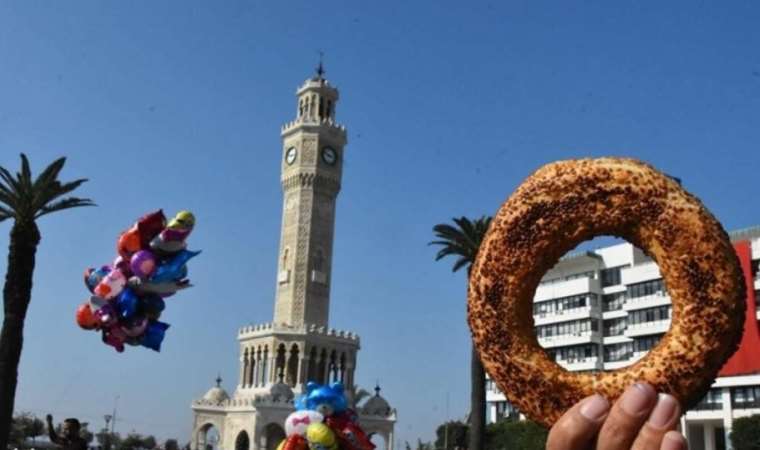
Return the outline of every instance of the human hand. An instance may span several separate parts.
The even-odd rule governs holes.
[[[546,450],[585,450],[591,448],[598,450],[687,450],[685,438],[675,430],[681,413],[681,408],[676,399],[668,394],[657,394],[653,387],[644,383],[638,383],[629,387],[617,402],[610,408],[609,402],[603,397],[597,394],[580,401],[564,414],[551,429],[547,441]]]

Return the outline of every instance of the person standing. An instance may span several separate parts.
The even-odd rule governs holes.
[[[77,418],[68,418],[64,420],[62,427],[62,434],[60,437],[56,432],[53,423],[53,417],[49,413],[46,417],[50,441],[59,446],[64,450],[87,450],[87,443],[80,435],[81,425]]]

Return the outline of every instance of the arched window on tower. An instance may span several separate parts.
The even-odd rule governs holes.
[[[298,381],[299,357],[299,349],[297,344],[293,344],[290,350],[290,353],[287,364],[286,383],[292,387],[295,387]]]
[[[250,357],[247,369],[246,378],[246,386],[252,386],[254,382],[254,376],[255,360],[253,357],[253,349],[251,348]]]
[[[338,381],[338,372],[337,355],[335,350],[333,350],[330,355],[330,359],[328,369],[328,380],[330,383]]]
[[[329,118],[333,118],[333,105],[331,100],[328,100],[327,103],[327,117]]]
[[[303,116],[304,112],[304,103],[303,99],[300,99],[298,108],[299,110],[298,116],[299,118]]]
[[[317,382],[318,360],[317,350],[316,347],[312,347],[309,356],[307,376],[306,382],[312,381]]]
[[[260,385],[264,385],[268,382],[267,371],[269,366],[268,361],[268,348],[266,345],[263,350],[261,363],[260,378]]]
[[[340,365],[339,369],[340,375],[339,380],[340,382],[345,384],[346,378],[345,380],[346,370],[346,356],[345,352],[342,352],[340,356]]]
[[[275,377],[277,382],[283,380],[285,375],[286,355],[286,349],[284,344],[280,344],[278,347],[277,352],[275,364]]]
[[[249,351],[247,347],[244,351],[243,362],[243,367],[241,375],[241,379],[240,382],[241,386],[246,387],[248,384],[248,379],[247,379],[249,364]]]
[[[320,384],[325,384],[327,376],[326,371],[327,367],[327,353],[325,349],[322,349],[318,366],[317,382]]]
[[[318,96],[319,117],[321,118],[325,118],[325,105],[321,96],[319,98]]]

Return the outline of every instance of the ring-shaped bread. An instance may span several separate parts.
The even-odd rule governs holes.
[[[744,278],[735,252],[724,229],[700,201],[684,190],[676,180],[637,160],[614,158],[558,161],[542,167],[522,183],[498,211],[483,241],[471,272],[468,293],[468,318],[474,341],[487,372],[511,403],[532,420],[549,427],[567,410],[586,396],[598,393],[613,401],[630,385],[638,381],[649,382],[657,391],[673,394],[685,408],[691,408],[706,393],[721,367],[736,350],[742,334],[745,308]],[[627,367],[605,372],[569,372],[550,359],[538,343],[534,329],[533,298],[542,276],[566,253],[582,242],[601,235],[618,236],[644,250],[658,265],[672,303],[671,328],[642,359]]]

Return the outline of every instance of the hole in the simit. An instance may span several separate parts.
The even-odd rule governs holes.
[[[670,300],[657,265],[639,249],[626,241],[604,236],[586,242],[567,254],[544,276],[534,295],[533,314],[538,342],[552,359],[569,371],[597,371],[618,369],[632,364],[646,355],[670,327],[671,307]]]

